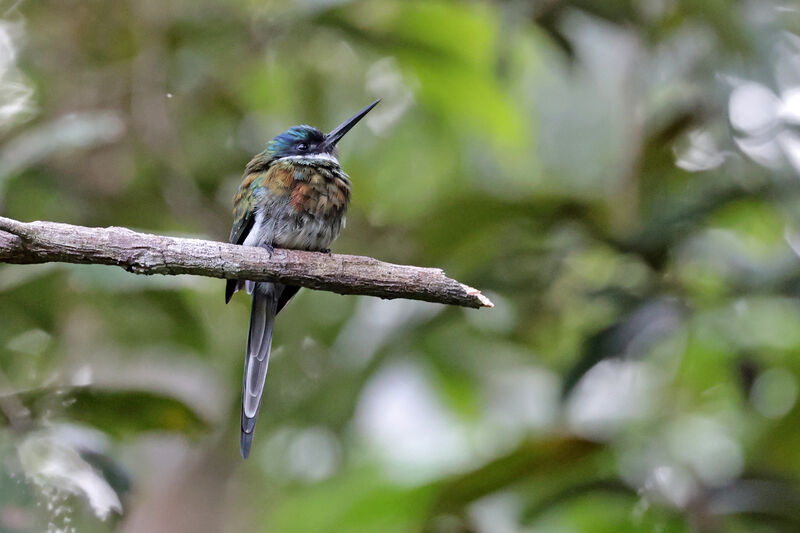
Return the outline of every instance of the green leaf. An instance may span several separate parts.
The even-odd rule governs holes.
[[[31,417],[35,422],[46,416],[53,419],[86,424],[97,428],[115,438],[123,438],[151,431],[161,431],[177,433],[196,437],[206,433],[209,428],[207,421],[203,420],[196,412],[184,403],[175,398],[153,392],[138,390],[116,390],[87,387],[77,387],[66,389],[39,389],[25,392],[15,397],[7,395],[2,401],[9,402],[20,401],[31,413]],[[7,413],[3,412],[3,416],[8,422]]]

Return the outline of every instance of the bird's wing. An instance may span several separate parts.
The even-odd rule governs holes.
[[[265,161],[261,153],[248,163],[245,171],[245,175],[233,199],[234,207],[233,212],[234,220],[228,241],[234,244],[243,244],[255,224],[255,213],[256,199],[266,193],[266,188],[270,179],[271,161]],[[239,289],[241,284],[239,280],[227,280],[226,284],[225,301],[229,302],[233,294]]]
[[[234,244],[242,244],[254,225],[255,217],[253,212],[249,211],[243,216],[235,221],[230,236],[229,241]],[[228,279],[226,283],[225,298],[225,302],[228,303],[235,292],[236,292],[239,280],[233,279]]]
[[[229,238],[229,242],[235,244],[242,244],[252,228],[255,220],[254,212],[250,211],[246,211],[239,219],[235,220]]]
[[[288,167],[280,164],[265,163],[257,156],[247,166],[246,174],[234,198],[234,221],[228,242],[236,244],[243,244],[254,226],[256,218],[256,205],[262,217],[265,221],[289,205],[294,178],[292,170]],[[228,280],[226,284],[226,304],[235,292],[243,286],[239,280]],[[277,308],[283,308],[284,303]]]

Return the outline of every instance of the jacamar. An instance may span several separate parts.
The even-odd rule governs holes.
[[[345,224],[345,216],[350,197],[351,181],[339,164],[336,146],[343,136],[377,104],[377,100],[327,134],[307,125],[295,126],[273,138],[264,151],[257,155],[247,164],[242,182],[234,198],[234,221],[229,240],[233,243],[266,248],[272,254],[273,247],[326,252]],[[243,459],[248,457],[260,407],[269,360],[275,317],[300,288],[278,283],[228,280],[226,287],[226,304],[237,290],[244,288],[252,297],[252,302],[243,381],[240,448]]]

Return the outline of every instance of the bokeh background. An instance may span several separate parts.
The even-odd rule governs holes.
[[[268,385],[252,455],[246,462],[238,456],[239,397],[249,304],[242,294],[225,307],[222,281],[195,277],[142,277],[111,267],[60,265],[0,266],[0,532],[432,532],[441,533],[800,532],[800,73],[800,9],[795,0],[562,0],[473,2],[212,0],[3,0],[0,4],[0,214],[26,221],[38,219],[227,240],[232,199],[246,161],[280,131],[301,122],[329,129],[379,96],[384,102],[342,142],[342,163],[355,182],[348,226],[333,250],[402,263],[437,267],[490,295],[497,307],[484,311],[303,291],[279,318]]]

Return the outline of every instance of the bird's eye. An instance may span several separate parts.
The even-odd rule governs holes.
[[[308,144],[304,143],[301,143],[297,145],[297,149],[300,151],[307,151],[309,147]]]

